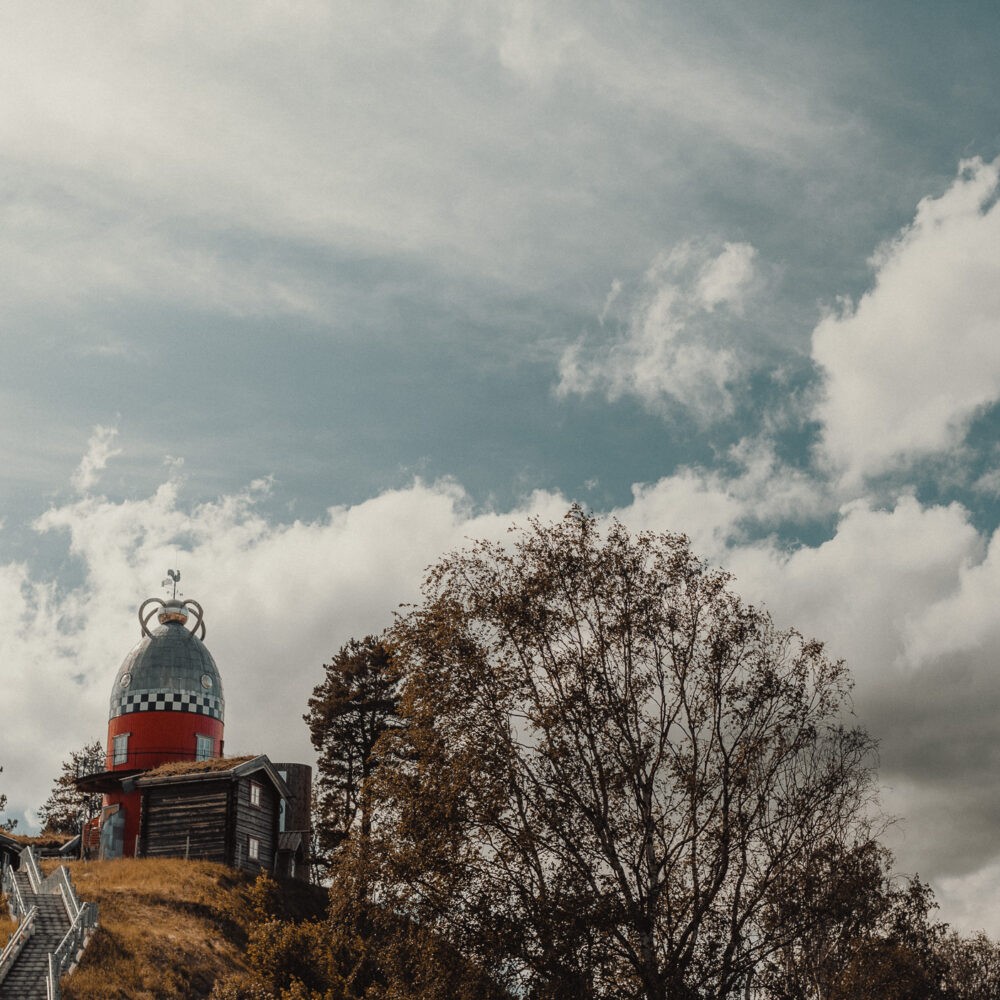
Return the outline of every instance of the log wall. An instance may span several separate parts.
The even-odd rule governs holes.
[[[229,782],[216,780],[144,789],[142,830],[140,838],[140,853],[148,857],[185,857],[224,863],[228,862],[226,838]]]

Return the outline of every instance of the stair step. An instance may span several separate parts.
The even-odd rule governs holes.
[[[35,929],[0,986],[0,1000],[46,1000],[46,979],[48,971],[48,957],[62,941],[72,924],[58,883],[54,881],[37,894],[33,892],[26,871],[20,870],[13,873],[15,881],[28,909],[35,905],[37,910],[34,925]]]

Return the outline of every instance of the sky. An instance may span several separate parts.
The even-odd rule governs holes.
[[[1000,10],[994,4],[762,0],[687,2],[368,2],[34,2],[0,7],[0,777],[10,814],[29,830],[64,756],[105,732],[110,683],[139,634],[135,609],[175,567],[185,596],[199,600],[227,697],[227,750],[312,761],[302,714],[324,664],[347,638],[381,630],[418,590],[426,566],[475,537],[499,538],[532,515],[555,521],[573,501],[633,528],[686,532],[700,556],[733,572],[739,592],[849,661],[856,718],[880,740],[880,784],[899,870],[931,880],[945,921],[1000,936],[1000,619],[994,611],[1000,578],[1000,152]]]

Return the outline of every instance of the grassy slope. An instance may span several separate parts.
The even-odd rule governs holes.
[[[73,862],[68,865],[80,898],[100,904],[100,924],[77,970],[63,981],[63,1000],[159,1000],[207,997],[216,978],[244,969],[243,950],[251,914],[247,896],[252,883],[251,878],[220,865],[176,859],[155,859],[102,862]],[[321,916],[325,900],[325,891],[305,886],[292,886],[290,900],[291,916]]]
[[[9,916],[6,900],[0,895],[0,952],[3,949],[16,927],[16,923]]]

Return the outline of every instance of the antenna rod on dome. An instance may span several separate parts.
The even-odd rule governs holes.
[[[162,581],[162,586],[171,586],[172,582],[172,599],[176,599],[177,595],[177,584],[181,578],[180,572],[169,568],[167,572],[168,579]]]

